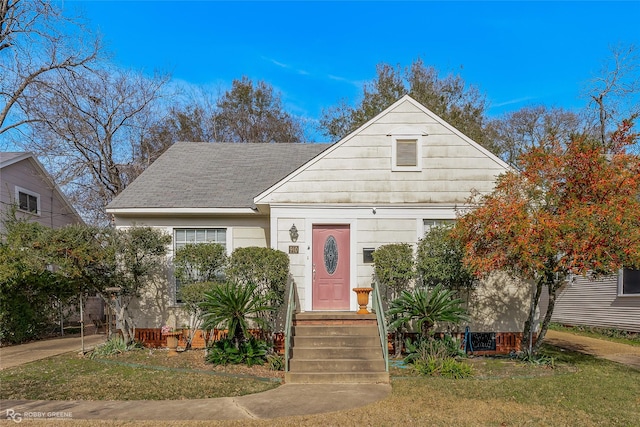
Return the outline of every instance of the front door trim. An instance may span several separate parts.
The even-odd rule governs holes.
[[[309,230],[309,237],[307,242],[308,248],[305,264],[304,284],[305,294],[303,311],[313,311],[313,294],[312,267],[313,263],[312,254],[312,231],[314,225],[348,225],[350,230],[350,266],[349,270],[350,284],[350,288],[356,287],[357,279],[356,253],[357,247],[357,220],[354,218],[341,219],[339,220],[327,218],[305,218],[305,230]],[[356,293],[350,291],[350,306],[349,311],[354,311],[358,309]]]

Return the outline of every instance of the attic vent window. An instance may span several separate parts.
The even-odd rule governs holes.
[[[397,149],[396,166],[417,166],[417,140],[396,139]]]
[[[404,135],[392,137],[392,171],[422,171],[422,153],[422,140],[421,135]]]

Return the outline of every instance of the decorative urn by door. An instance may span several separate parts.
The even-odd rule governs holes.
[[[359,307],[357,314],[371,314],[367,309],[369,299],[369,295],[373,288],[369,287],[364,288],[353,288],[353,290],[357,296],[357,300]]]

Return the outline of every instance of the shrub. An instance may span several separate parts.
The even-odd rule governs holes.
[[[281,251],[269,248],[257,247],[245,247],[234,250],[231,256],[227,270],[227,278],[232,281],[237,283],[246,284],[250,283],[256,285],[258,292],[265,297],[271,306],[276,309],[284,303],[285,290],[289,274],[289,258],[287,254]]]
[[[392,292],[392,299],[401,291],[406,289],[415,276],[412,245],[405,243],[400,243],[396,244],[390,244],[381,246],[374,251],[373,255],[375,274],[379,282]]]
[[[116,335],[104,343],[95,347],[95,348],[90,354],[90,358],[93,359],[100,357],[106,357],[124,353],[124,352],[138,348],[142,348],[141,344],[135,342],[130,344],[126,343],[122,336]]]
[[[405,348],[407,355],[404,359],[406,363],[412,363],[417,360],[425,359],[429,356],[435,356],[439,358],[452,357],[466,357],[465,352],[460,347],[460,343],[456,340],[449,336],[446,336],[441,339],[419,339],[412,343],[410,339],[405,340]]]
[[[468,364],[457,360],[451,357],[438,358],[434,356],[430,356],[423,360],[419,360],[414,363],[414,370],[422,375],[439,376],[447,378],[456,379],[467,378],[473,376],[473,368]]]
[[[455,359],[465,354],[460,349],[459,343],[450,337],[445,336],[443,339],[420,339],[413,343],[409,340],[406,341],[405,346],[408,353],[404,360],[406,364],[412,364],[415,371],[421,375],[442,376],[448,378],[465,378],[473,375],[472,366]]]
[[[531,353],[527,351],[523,351],[517,358],[524,363],[532,365],[541,366],[545,366],[551,368],[555,368],[555,359],[554,357],[541,354],[537,353]]]
[[[473,274],[463,263],[464,249],[461,243],[452,236],[452,225],[442,225],[431,228],[418,243],[416,254],[416,270],[424,286],[434,286],[441,283],[446,289],[470,289],[475,281]]]
[[[418,288],[411,291],[403,291],[399,297],[391,302],[388,314],[391,316],[398,316],[390,325],[391,328],[399,328],[415,320],[417,326],[420,330],[423,338],[428,338],[431,330],[437,322],[448,322],[457,323],[466,319],[466,312],[462,306],[463,301],[455,297],[454,291],[446,289],[440,284],[430,289],[424,288]]]
[[[241,343],[250,338],[250,322],[254,322],[257,326],[266,328],[266,324],[261,314],[273,310],[266,302],[264,297],[256,293],[256,285],[250,283],[246,284],[235,284],[227,282],[216,286],[209,292],[205,293],[205,301],[201,304],[203,325],[204,330],[218,328],[228,329],[228,336],[234,343],[236,349],[240,348]]]
[[[227,263],[227,257],[223,246],[216,243],[201,243],[197,244],[188,244],[176,251],[173,262],[175,267],[174,274],[176,278],[182,285],[197,282],[210,282],[215,280],[218,275]]]
[[[207,350],[206,362],[219,365],[236,364],[245,364],[251,366],[258,364],[263,364],[267,359],[267,355],[268,345],[263,341],[252,338],[243,342],[237,347],[233,340],[228,338],[217,341]]]
[[[285,361],[284,357],[274,353],[266,355],[266,360],[269,366],[269,369],[275,371],[283,371],[285,368]]]

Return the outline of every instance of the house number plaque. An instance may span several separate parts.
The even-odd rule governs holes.
[[[299,254],[299,246],[297,245],[290,245],[289,248],[288,253],[291,254]]]

